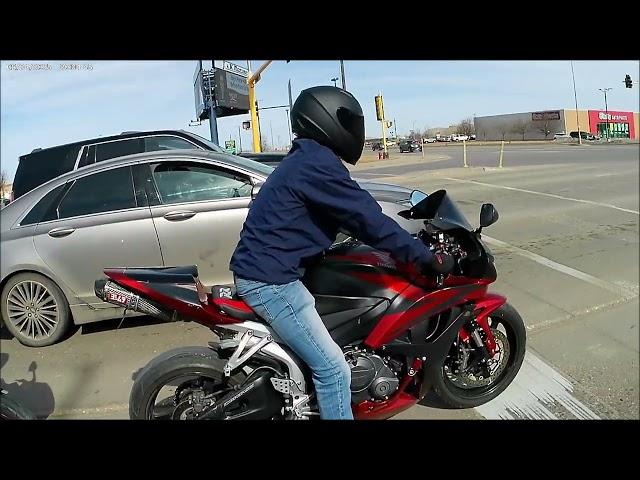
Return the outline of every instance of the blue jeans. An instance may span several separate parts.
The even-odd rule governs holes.
[[[264,319],[286,345],[311,368],[321,418],[352,420],[353,416],[351,406],[351,372],[341,348],[334,342],[315,308],[315,299],[299,280],[282,285],[268,284],[236,277],[235,282],[238,295],[260,316]]]

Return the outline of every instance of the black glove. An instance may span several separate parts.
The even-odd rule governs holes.
[[[431,261],[423,266],[423,273],[428,274],[446,274],[453,270],[455,263],[454,258],[447,253],[441,252],[436,252],[432,254]]]

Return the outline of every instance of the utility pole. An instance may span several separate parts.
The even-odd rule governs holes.
[[[607,91],[609,91],[613,89],[611,88],[605,88],[603,89],[601,88],[597,90],[603,91],[604,95],[605,106],[606,124],[606,130],[607,142],[611,141],[610,140],[609,119],[607,100]]]
[[[582,140],[581,136],[579,119],[578,108],[577,95],[576,91],[575,78],[573,64],[572,60],[571,63],[571,67],[573,82],[574,95],[576,111],[576,117],[578,133],[579,144],[581,145],[582,144]]]

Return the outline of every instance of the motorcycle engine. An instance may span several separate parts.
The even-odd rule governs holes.
[[[384,400],[398,389],[399,385],[399,381],[396,375],[380,356],[360,351],[353,350],[345,353],[345,357],[351,368],[352,379],[351,384],[352,401],[356,404],[366,400]]]

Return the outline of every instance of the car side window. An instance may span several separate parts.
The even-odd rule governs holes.
[[[42,197],[30,210],[20,223],[21,226],[31,225],[36,224],[42,221],[46,221],[45,215],[52,209],[54,202],[59,202],[59,197],[65,186],[64,184],[55,188]]]
[[[95,163],[109,159],[143,152],[143,139],[139,138],[134,138],[132,139],[128,139],[96,144]]]
[[[96,147],[95,145],[90,145],[88,146],[84,146],[80,159],[78,163],[78,168],[95,163],[95,159]]]
[[[58,206],[57,211],[57,217],[61,219],[84,215],[135,208],[136,204],[131,168],[127,166],[100,172],[83,177],[75,181]]]
[[[199,149],[201,148],[184,139],[173,136],[153,136],[144,138],[145,152],[179,149]]]
[[[153,177],[157,187],[161,202],[167,204],[226,199],[244,197],[250,197],[252,185],[248,178],[244,178],[237,174],[217,168],[199,164],[179,162],[160,163],[153,166]]]

